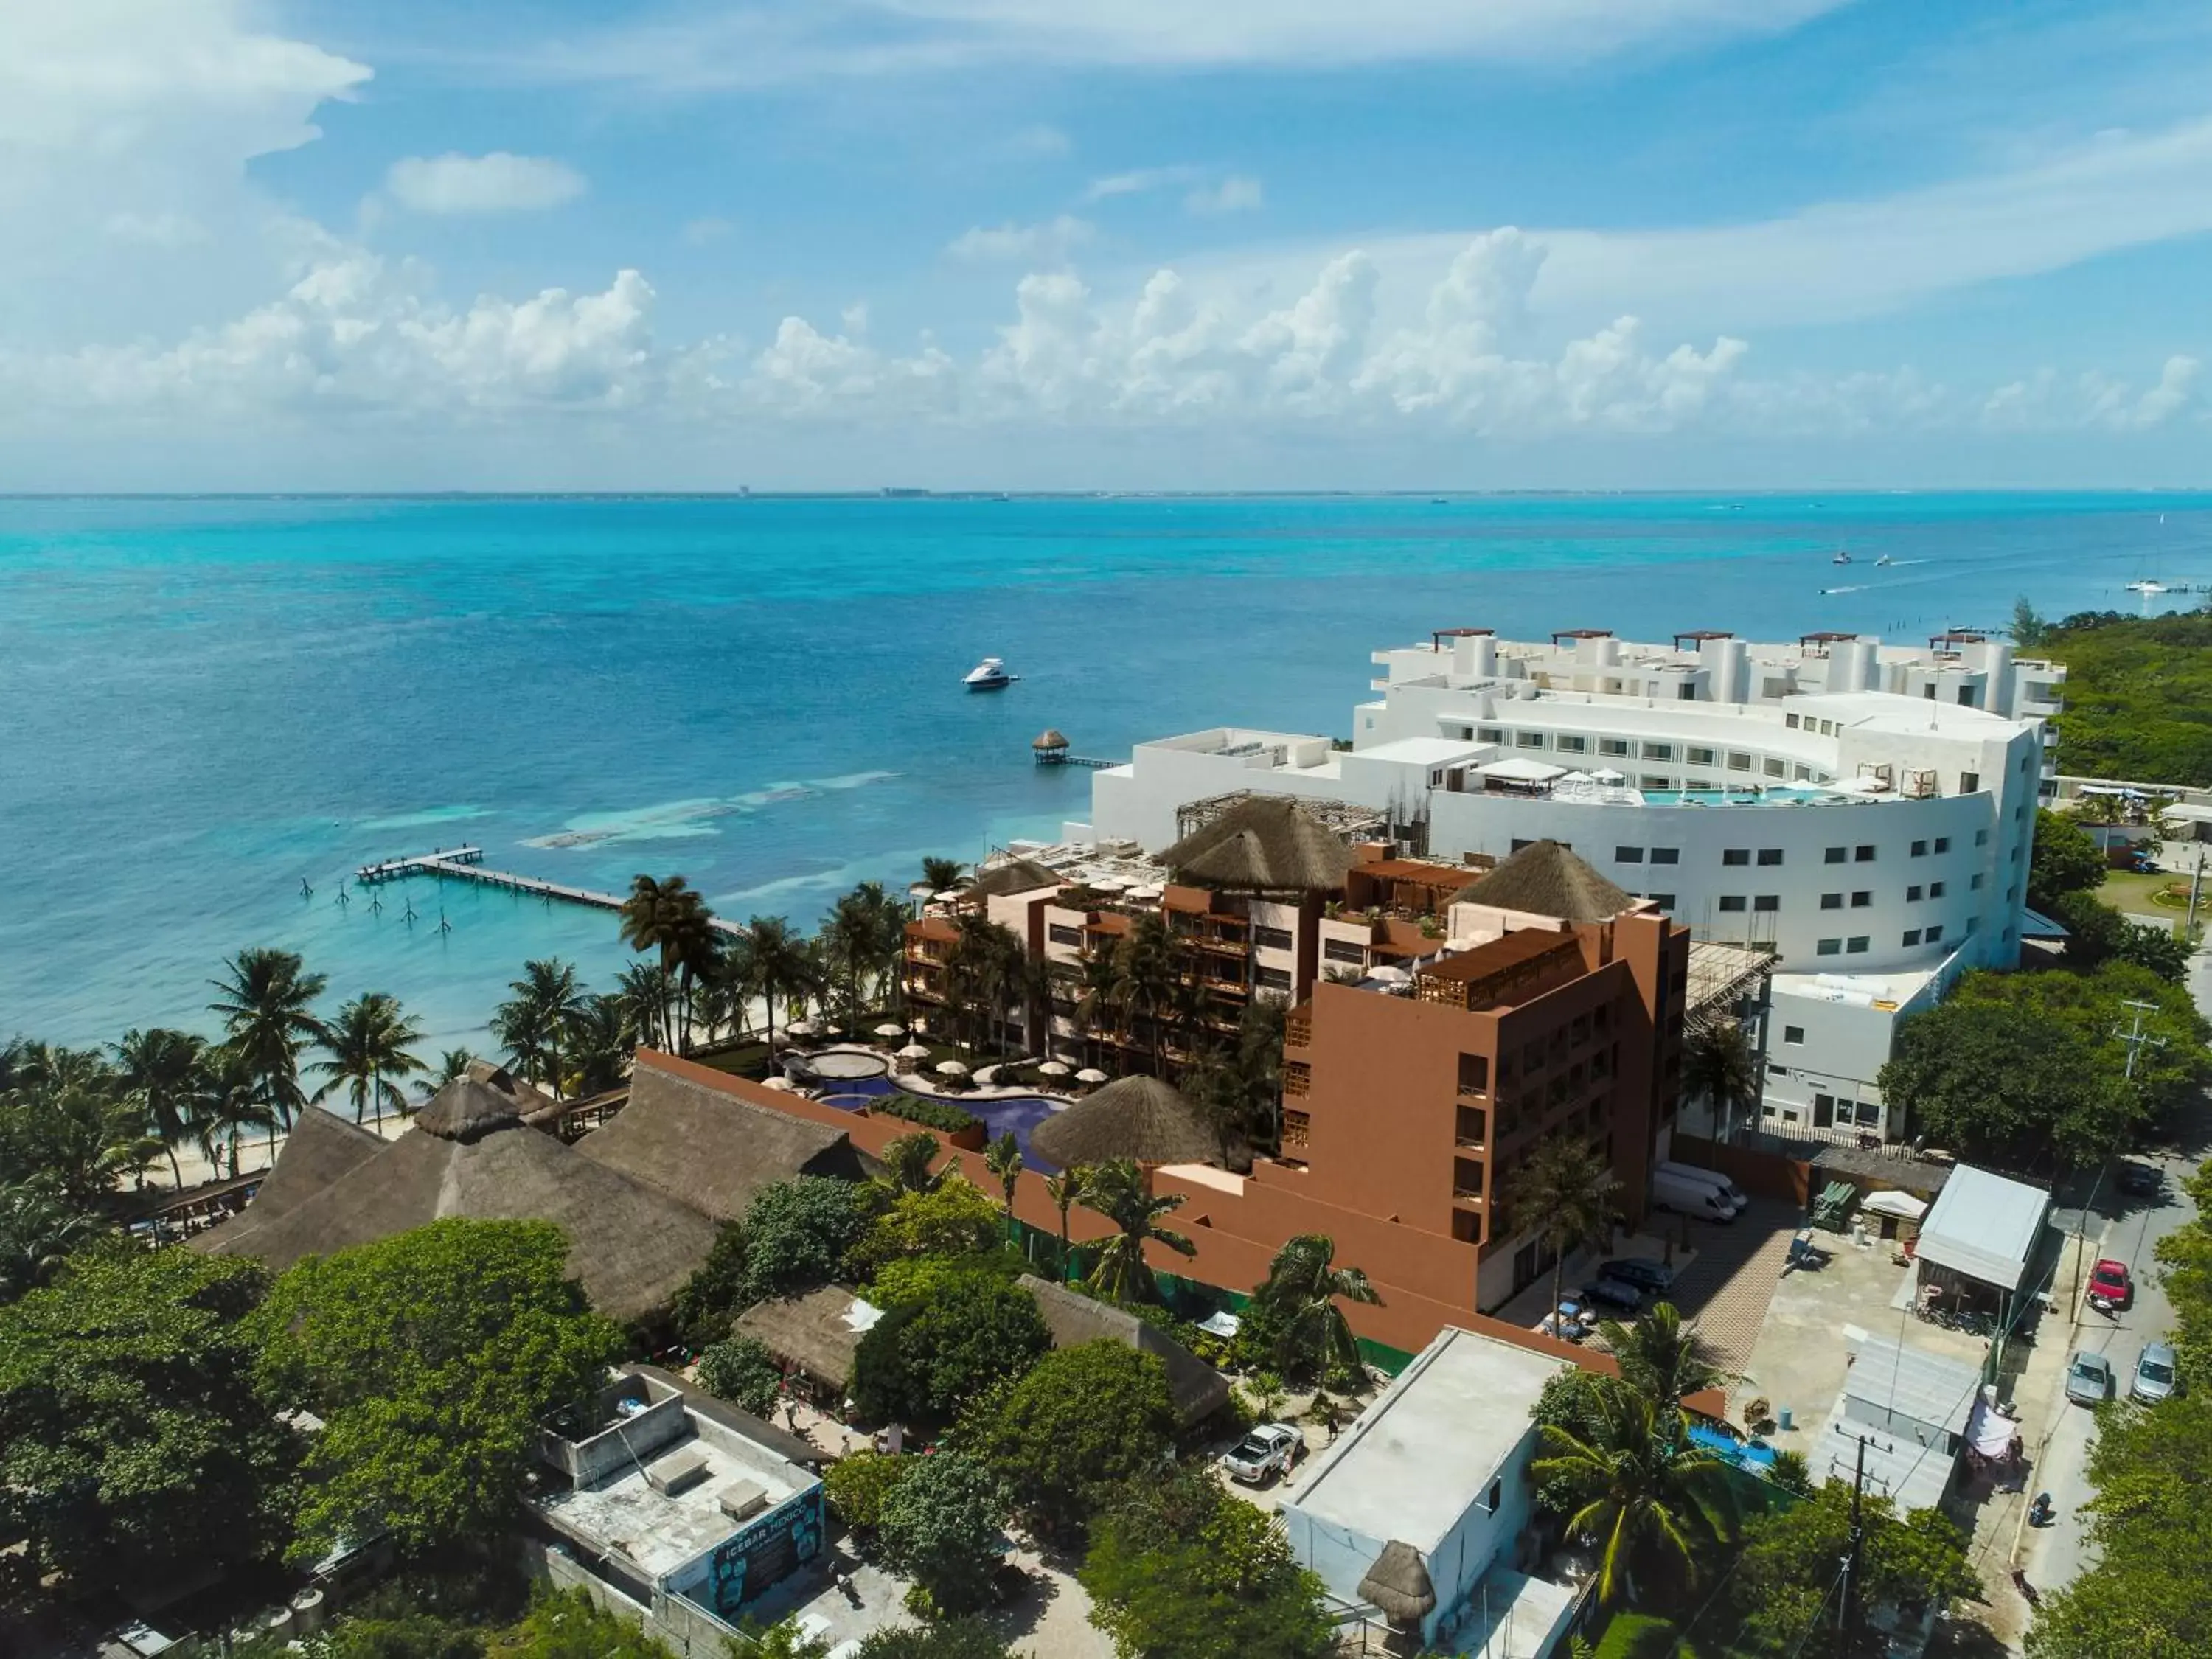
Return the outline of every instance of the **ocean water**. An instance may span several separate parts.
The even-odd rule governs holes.
[[[627,962],[611,915],[422,881],[337,900],[358,864],[474,841],[494,866],[611,890],[639,872],[685,874],[723,914],[814,919],[837,893],[865,878],[904,884],[927,853],[965,857],[1088,815],[1088,773],[1032,766],[1029,739],[1057,725],[1083,753],[1121,756],[1136,739],[1230,721],[1346,733],[1376,648],[1465,623],[1522,636],[1592,625],[1648,637],[1707,626],[1766,637],[1839,627],[1905,638],[1952,625],[2001,627],[2020,593],[2049,611],[2136,605],[2127,581],[2212,579],[2212,499],[2188,495],[1109,499],[0,499],[0,1030],[84,1043],[154,1022],[206,1028],[207,980],[242,945],[298,949],[341,996],[387,990],[424,1018],[428,1048],[472,1042],[526,957],[557,952],[603,985]],[[1000,696],[965,695],[959,677],[984,654],[1003,655],[1020,682]]]

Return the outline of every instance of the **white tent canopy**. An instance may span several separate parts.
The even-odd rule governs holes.
[[[1565,769],[1547,763],[1515,757],[1487,763],[1475,769],[1481,776],[1507,781],[1537,783],[1552,781],[1565,775]]]
[[[1954,1168],[1923,1224],[1916,1249],[1918,1258],[2007,1291],[2016,1290],[2023,1278],[2050,1204],[2049,1192],[1962,1164]]]
[[[1905,1192],[1885,1189],[1868,1195],[1861,1206],[1863,1210],[1908,1220],[1920,1220],[1927,1212],[1929,1206],[1926,1202]]]

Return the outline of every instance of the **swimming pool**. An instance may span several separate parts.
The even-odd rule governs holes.
[[[1026,1168],[1042,1173],[1057,1173],[1060,1166],[1038,1158],[1030,1151],[1030,1138],[1033,1130],[1066,1104],[1038,1097],[975,1097],[923,1096],[918,1097],[942,1099],[971,1114],[983,1123],[989,1139],[1012,1132],[1022,1150]],[[840,1079],[836,1092],[818,1097],[820,1103],[847,1112],[873,1109],[884,1097],[914,1092],[902,1089],[887,1075],[845,1081]]]

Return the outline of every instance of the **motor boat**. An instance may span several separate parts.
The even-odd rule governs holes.
[[[983,659],[964,677],[963,684],[969,691],[988,691],[1002,690],[1018,678],[1007,673],[1001,659],[992,657]]]
[[[1874,562],[1877,568],[1892,565],[1894,562],[1891,556],[1883,553]]]
[[[1838,566],[1849,566],[1854,562],[1847,550],[1838,550],[1832,559],[1832,564]]]

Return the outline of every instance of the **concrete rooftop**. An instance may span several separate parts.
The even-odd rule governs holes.
[[[725,1488],[747,1482],[766,1492],[763,1513],[802,1489],[793,1476],[805,1474],[764,1456],[752,1462],[696,1432],[646,1455],[642,1467],[634,1463],[617,1477],[587,1489],[556,1492],[539,1501],[538,1508],[556,1528],[624,1560],[654,1583],[734,1534],[744,1524],[723,1512],[717,1499]],[[655,1492],[647,1482],[647,1470],[692,1453],[703,1456],[708,1465],[706,1477],[674,1496]]]

